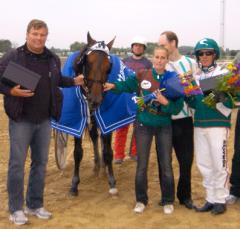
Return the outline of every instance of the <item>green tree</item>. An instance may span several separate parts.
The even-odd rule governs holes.
[[[179,47],[179,51],[182,55],[191,56],[192,56],[194,51],[194,47],[190,46],[181,46]]]
[[[145,53],[151,56],[152,54],[153,56],[153,52],[155,48],[158,44],[156,43],[151,42],[147,42],[146,46],[147,46]]]
[[[236,56],[239,52],[239,50],[231,50],[230,52],[230,56],[234,56],[232,57]]]
[[[131,49],[130,48],[126,48],[120,47],[122,48],[113,48],[111,49],[111,53],[112,53],[121,57],[121,58],[125,58],[130,51],[131,53]]]
[[[226,52],[222,49],[224,48],[220,47],[220,59],[222,59],[226,57]]]
[[[11,49],[12,47],[12,42],[11,44],[10,40],[8,40],[0,39],[0,52],[4,53]]]
[[[70,51],[72,52],[80,50],[82,47],[86,45],[87,44],[83,42],[79,42],[75,41],[74,43],[70,45]]]

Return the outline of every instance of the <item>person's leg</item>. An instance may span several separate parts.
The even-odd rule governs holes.
[[[231,185],[230,190],[230,194],[240,198],[240,170],[239,172],[240,164],[240,110],[238,110],[236,123],[235,130],[234,149],[234,154],[232,160],[232,169],[230,179],[230,183]]]
[[[135,122],[133,125],[133,131],[131,139],[129,154],[131,158],[136,159],[137,159],[137,155],[136,144],[135,131],[136,133],[135,126]]]
[[[226,199],[229,195],[229,191],[227,187],[228,180],[228,176],[227,153],[227,144],[228,132],[229,132],[228,128],[225,128],[222,127],[218,128],[208,128],[208,138],[209,142],[212,161],[212,169],[213,173],[212,176],[214,187],[214,203],[213,207],[211,211],[212,214],[216,215],[224,213],[226,210]]]
[[[186,200],[191,200],[191,171],[193,159],[193,129],[192,118],[185,118],[177,120],[173,120],[173,145],[179,165],[179,179],[177,187],[177,196],[180,202],[181,203],[185,201]]]
[[[162,194],[162,205],[173,204],[174,200],[174,179],[172,167],[172,131],[171,126],[166,126],[168,127],[161,127],[157,129],[156,133],[155,138],[157,149],[157,155],[159,171],[160,186]]]
[[[125,126],[120,128],[115,131],[114,149],[114,158],[115,160],[119,159],[123,160],[125,156],[125,147],[127,138],[128,128],[129,130],[129,125],[127,125]]]
[[[131,146],[130,144],[131,149],[130,153],[130,157],[134,159],[137,159],[137,154],[136,143],[136,139],[134,134],[132,137]]]
[[[139,202],[144,203],[142,204],[147,205],[148,201],[148,197],[147,193],[148,185],[147,173],[151,144],[153,136],[152,132],[151,127],[145,126],[139,123],[136,123],[136,139],[137,149],[138,155],[136,172],[135,183],[136,201]]]
[[[226,202],[226,198],[229,194],[229,191],[227,187],[228,179],[228,174],[227,153],[227,146],[228,132],[229,132],[228,128],[225,128],[221,127],[219,128],[209,128],[208,133],[208,137],[212,162],[213,177],[214,187],[214,203],[218,203],[225,204]]]
[[[49,148],[51,133],[51,127],[50,120],[47,120],[35,126],[33,137],[31,141],[31,159],[32,159],[30,172],[29,176],[29,180],[26,200],[27,204],[27,207],[31,209],[35,209],[43,207],[43,200],[44,186],[46,166],[47,165]]]
[[[12,213],[23,209],[24,199],[24,167],[26,159],[28,148],[31,140],[32,132],[32,124],[25,122],[16,122],[12,120],[9,120],[9,126],[10,148],[10,153],[8,169],[8,174],[7,187],[9,199],[9,209],[10,213]]]
[[[214,186],[212,176],[213,178],[212,157],[211,159],[210,149],[207,137],[207,130],[203,128],[194,127],[194,143],[196,160],[197,166],[203,178],[203,186],[205,187],[206,191],[206,201],[212,204],[214,203]]]

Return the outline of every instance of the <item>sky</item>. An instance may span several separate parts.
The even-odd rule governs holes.
[[[48,39],[46,43],[46,47],[64,48],[69,49],[70,45],[76,41],[81,42],[86,42],[87,32],[89,31],[92,37],[97,40],[104,40],[108,42],[116,35],[116,39],[113,47],[129,47],[133,37],[137,35],[141,35],[149,42],[157,42],[160,34],[166,30],[173,30],[178,36],[180,46],[185,45],[193,46],[201,39],[205,37],[213,38],[220,44],[221,40],[220,35],[221,19],[221,0],[66,0],[5,0],[1,0],[0,27],[0,39],[8,39],[16,46],[22,45],[25,41],[26,33],[26,28],[29,21],[34,18],[43,20],[48,24],[49,30]],[[225,0],[224,41],[224,48],[235,49],[240,50],[240,0]]]

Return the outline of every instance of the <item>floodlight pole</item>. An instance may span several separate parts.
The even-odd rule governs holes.
[[[224,32],[225,26],[225,0],[220,0],[220,11],[221,9],[220,14],[220,47],[224,50],[225,48],[224,44],[224,40],[225,36],[224,38],[225,30]]]

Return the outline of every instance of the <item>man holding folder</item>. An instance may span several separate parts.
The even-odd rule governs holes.
[[[61,114],[62,96],[61,91],[58,87],[67,87],[83,84],[83,77],[79,76],[73,79],[72,78],[62,77],[60,67],[60,59],[44,46],[48,35],[48,28],[46,22],[35,19],[28,23],[26,35],[26,43],[22,46],[4,55],[0,62],[0,75],[1,79],[0,86],[0,92],[4,94],[4,107],[9,119],[9,126],[10,148],[7,189],[9,200],[10,221],[18,225],[26,224],[28,220],[26,214],[34,215],[42,219],[48,219],[53,215],[43,207],[43,198],[45,174],[48,158],[51,130],[51,126],[50,122],[51,118],[58,120]],[[26,196],[26,208],[23,210],[24,200],[24,167],[29,147],[31,150],[31,165]],[[26,78],[24,71],[27,71],[30,82],[34,73],[39,75],[35,85],[36,87],[34,91],[22,84]],[[13,78],[5,71],[7,67],[10,71],[15,71],[17,75]],[[14,62],[16,69],[12,66],[8,66],[10,62]],[[11,81],[12,85],[5,81],[6,78]]]

